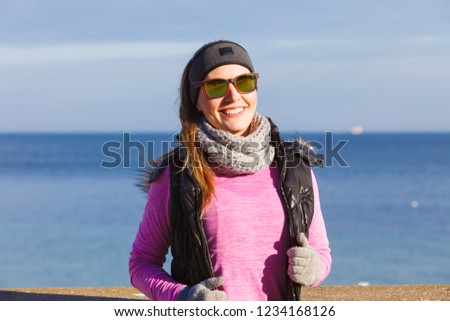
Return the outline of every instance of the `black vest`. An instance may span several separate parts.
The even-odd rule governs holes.
[[[183,160],[182,149],[177,148],[161,163],[159,169],[170,165],[170,200],[169,204],[170,222],[172,230],[171,241],[171,251],[173,258],[171,265],[171,275],[178,282],[189,285],[193,285],[213,276],[213,268],[206,238],[200,217],[202,200],[201,191],[194,177],[190,175],[189,170],[182,170]],[[308,230],[314,213],[314,199],[310,167],[322,164],[323,160],[321,155],[317,155],[304,144],[296,141],[292,142],[282,142],[277,127],[271,122],[272,127],[271,134],[271,141],[276,151],[274,160],[279,171],[279,194],[283,204],[287,218],[291,246],[298,246],[297,235],[303,231],[308,236]],[[285,300],[300,300],[301,286],[293,282],[287,277]],[[157,179],[160,169],[152,172],[148,184]],[[288,265],[286,255],[286,271]]]

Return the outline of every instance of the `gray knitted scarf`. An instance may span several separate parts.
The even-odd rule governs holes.
[[[208,162],[213,168],[216,174],[227,176],[235,176],[254,173],[269,166],[273,160],[275,152],[274,147],[270,145],[270,134],[271,128],[268,119],[260,114],[256,113],[251,125],[253,129],[249,135],[245,136],[236,136],[226,131],[215,129],[203,117],[197,132],[197,141],[202,149],[207,155]]]

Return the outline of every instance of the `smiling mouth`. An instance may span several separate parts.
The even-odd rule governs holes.
[[[226,115],[236,115],[240,114],[244,112],[244,108],[243,107],[239,107],[237,108],[233,108],[222,110],[220,112]]]

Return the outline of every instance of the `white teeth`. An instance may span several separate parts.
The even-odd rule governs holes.
[[[244,110],[244,108],[234,108],[236,109],[231,109],[225,110],[222,112],[228,115],[238,114],[243,112]]]

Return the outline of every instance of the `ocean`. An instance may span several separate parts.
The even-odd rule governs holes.
[[[128,257],[146,202],[146,195],[136,187],[142,162],[153,158],[170,149],[173,135],[169,133],[77,133],[73,134],[0,134],[0,288],[129,286]],[[320,153],[326,153],[326,167],[313,169],[318,180],[322,209],[332,250],[333,268],[324,285],[385,284],[450,284],[450,133],[365,133],[358,135],[331,133],[304,133],[301,137],[312,142]],[[297,134],[283,133],[285,138],[295,138]]]

